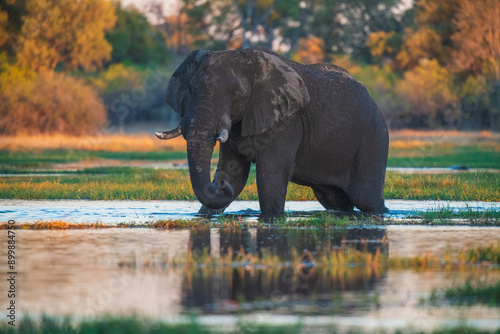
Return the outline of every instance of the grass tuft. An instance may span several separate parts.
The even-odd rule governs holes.
[[[104,168],[92,169],[81,173],[62,176],[33,177],[10,177],[0,179],[0,198],[7,199],[78,199],[101,200],[195,200],[187,170],[164,170],[129,168]],[[404,175],[396,173],[387,173],[384,197],[387,199],[489,201],[500,201],[500,173],[461,173],[450,175]],[[315,196],[310,188],[290,183],[287,193],[287,201],[296,201],[315,200]],[[237,200],[257,200],[258,196],[254,169],[252,170],[245,188]]]
[[[440,291],[433,291],[429,299],[432,305],[446,303],[462,305],[485,304],[491,306],[500,306],[500,280],[492,284],[476,280],[468,279],[464,284],[450,287]]]

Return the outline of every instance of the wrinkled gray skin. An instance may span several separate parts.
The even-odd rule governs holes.
[[[206,214],[221,213],[242,191],[246,183],[251,163],[256,163],[257,184],[261,213],[264,217],[281,215],[284,211],[287,184],[291,182],[311,187],[319,202],[327,209],[349,211],[355,206],[362,211],[377,213],[387,212],[383,197],[384,180],[388,151],[388,132],[384,118],[364,87],[345,70],[334,65],[322,64],[307,65],[296,63],[270,51],[258,48],[241,51],[193,51],[174,73],[168,85],[166,101],[182,118],[177,129],[156,133],[160,139],[169,139],[181,134],[187,141],[188,159],[191,182],[196,197],[203,205],[199,213]],[[212,183],[210,177],[210,160],[217,140],[221,142],[218,167]]]

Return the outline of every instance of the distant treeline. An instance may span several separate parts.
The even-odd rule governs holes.
[[[500,0],[453,0],[447,1],[417,0],[411,8],[405,8],[400,0],[209,0],[180,0],[173,10],[166,14],[160,1],[151,0],[142,11],[106,0],[0,0],[0,134],[33,133],[90,133],[100,127],[173,118],[173,112],[165,106],[163,99],[170,73],[191,50],[202,48],[217,50],[265,46],[302,63],[328,62],[343,66],[366,86],[384,114],[391,128],[415,128],[500,129],[500,25],[498,21]],[[144,13],[149,13],[153,26]]]

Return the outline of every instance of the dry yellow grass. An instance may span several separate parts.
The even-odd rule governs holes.
[[[391,149],[411,149],[420,148],[425,149],[430,147],[449,148],[466,145],[479,145],[496,151],[500,151],[500,133],[494,133],[489,131],[473,132],[469,132],[453,130],[426,131],[406,129],[404,130],[390,131],[390,143],[389,145]]]
[[[113,134],[106,134],[98,136],[82,136],[80,137],[56,134],[58,135],[40,135],[30,136],[26,135],[20,136],[0,136],[0,150],[17,151],[40,151],[50,149],[67,149],[97,151],[126,152],[130,151],[145,152],[163,150],[172,150],[179,151],[186,150],[186,141],[181,137],[176,138],[169,140],[159,140],[152,134],[137,134],[133,135]]]
[[[423,147],[432,146],[433,142],[429,141],[417,140],[408,140],[399,139],[395,140],[391,140],[389,144],[390,148],[399,149],[409,149]]]
[[[0,150],[17,151],[40,151],[50,149],[69,149],[95,151],[128,152],[132,151],[139,152],[146,152],[162,150],[169,150],[182,151],[186,150],[186,141],[181,137],[165,141],[157,139],[154,134],[145,133],[143,134],[106,134],[91,136],[84,136],[78,137],[58,134],[52,135],[40,135],[0,136]],[[478,143],[492,145],[495,149],[500,150],[500,134],[487,131],[475,132],[468,132],[452,130],[434,131],[402,130],[390,131],[390,148],[399,149],[405,149],[420,148],[435,145],[473,144]]]
[[[81,229],[92,229],[111,228],[116,226],[102,224],[100,223],[73,223],[65,221],[60,220],[44,221],[40,220],[32,223],[17,224],[16,229],[41,230],[58,230]],[[7,229],[7,223],[3,222],[5,223],[0,223],[0,230]]]
[[[48,221],[38,220],[40,221],[17,224],[15,229],[32,230],[53,230],[98,229],[123,228],[142,227],[146,227],[168,229],[177,229],[199,227],[209,227],[209,225],[203,221],[194,221],[172,220],[158,221],[151,223],[136,224],[132,223],[123,223],[115,225],[109,225],[96,222],[78,223],[60,220],[54,220]],[[6,230],[8,225],[6,222],[0,222],[0,230]]]
[[[404,129],[402,130],[398,130],[390,131],[390,136],[391,140],[431,140],[435,141],[436,140],[469,140],[476,141],[491,140],[496,141],[500,140],[500,133],[496,133],[489,131],[484,130],[482,131],[469,131],[447,130],[426,130],[428,131],[420,130]]]

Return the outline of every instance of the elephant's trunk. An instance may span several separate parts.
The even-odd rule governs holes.
[[[187,150],[190,175],[193,190],[198,200],[207,207],[213,209],[219,209],[227,207],[234,200],[234,191],[231,185],[225,180],[218,182],[221,184],[213,184],[210,179],[210,167],[214,144],[206,141],[196,141],[192,140],[188,140]]]

